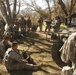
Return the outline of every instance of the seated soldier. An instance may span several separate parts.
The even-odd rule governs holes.
[[[30,56],[29,52],[27,51],[23,51],[22,53],[22,57],[27,60],[29,64],[33,64],[36,65],[36,64]]]
[[[13,35],[13,24],[8,25],[10,26],[6,25],[6,26],[4,34],[6,37],[8,35],[9,36]]]
[[[4,59],[3,60],[6,67],[8,71],[15,70],[30,69],[28,70],[33,69],[37,69],[41,67],[42,65],[43,64],[37,65],[29,64],[27,60],[23,58],[21,54],[19,53],[17,49],[18,45],[18,43],[14,43],[16,42],[12,43],[12,47],[10,49],[9,47],[4,56]]]
[[[9,47],[11,47],[11,45],[7,42],[11,39],[7,36],[3,37],[5,38],[0,42],[0,55],[1,61],[3,59],[4,55],[4,54]]]

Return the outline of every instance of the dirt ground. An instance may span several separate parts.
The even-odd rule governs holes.
[[[52,58],[51,53],[50,46],[51,48],[52,43],[51,43],[48,41],[47,40],[49,40],[50,36],[47,37],[49,39],[46,40],[46,34],[45,34],[42,32],[31,33],[33,32],[30,33],[27,35],[26,36],[24,39],[19,40],[20,42],[20,43],[18,48],[21,50],[28,50],[29,51],[31,56],[37,64],[41,63],[45,63],[46,65],[41,67],[40,69],[34,71],[32,70],[33,71],[29,70],[19,71],[15,71],[8,73],[5,67],[1,62],[0,65],[0,75],[60,75],[61,73],[61,68],[56,65]]]

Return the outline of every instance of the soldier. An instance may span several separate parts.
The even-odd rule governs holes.
[[[32,30],[31,29],[31,24],[32,26],[31,21],[30,17],[28,17],[27,22],[28,31]]]
[[[71,39],[70,48],[70,52],[69,57],[71,62],[75,64],[76,62],[76,35],[72,41]]]
[[[14,23],[15,27],[14,27],[16,32],[19,32],[19,26],[18,19],[15,19],[15,25]]]
[[[41,32],[42,30],[43,18],[41,16],[38,21],[40,29]]]
[[[55,32],[59,31],[60,27],[61,21],[59,16],[56,16],[55,19],[55,25],[54,29],[55,27]]]
[[[49,15],[48,17],[45,22],[46,22],[46,26],[45,33],[47,30],[48,28],[48,32],[50,32],[51,24],[51,20]]]
[[[0,42],[0,57],[2,61],[4,54],[9,47],[11,47],[9,43],[7,42],[11,39],[7,36],[3,37],[5,38]]]
[[[59,31],[60,27],[61,21],[59,16],[55,17],[55,30],[58,31]]]
[[[71,47],[71,44],[73,40],[76,41],[74,39],[76,35],[76,31],[75,33],[72,33],[65,42],[64,44],[59,51],[61,52],[61,57],[62,61],[65,61],[63,62],[68,63],[70,59],[69,53],[73,52],[72,51],[70,47]]]
[[[72,34],[71,34],[65,42],[63,46],[62,46],[60,50],[61,52],[61,58],[63,62],[67,63],[71,66],[75,72],[75,75],[76,75],[76,32]],[[69,63],[70,63],[71,64],[69,64]]]
[[[27,60],[23,58],[21,54],[19,53],[17,49],[18,45],[18,43],[14,42],[13,44],[12,42],[12,47],[7,50],[4,56],[4,59],[3,60],[5,65],[7,69],[7,70],[11,71],[12,70],[16,70],[29,69],[29,70],[32,69],[37,69],[41,67],[42,65],[43,64],[37,65],[29,64]]]
[[[11,24],[8,26],[7,27],[4,33],[5,36],[10,36],[11,37],[13,33],[13,24]]]
[[[21,29],[21,31],[26,31],[26,21],[23,16],[22,18],[21,16],[21,20],[20,18],[19,22]]]

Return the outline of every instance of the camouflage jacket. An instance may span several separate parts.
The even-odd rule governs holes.
[[[61,57],[62,61],[66,63],[70,60],[71,60],[71,55],[72,53],[70,52],[73,52],[73,48],[71,48],[75,45],[72,45],[72,40],[73,42],[75,35],[76,37],[76,32],[74,33],[72,33],[65,42],[59,51],[61,52]]]
[[[12,48],[8,48],[8,49],[5,54],[4,57],[3,61],[5,65],[8,64],[6,65],[11,65],[17,63],[18,62],[22,62],[22,58],[23,59],[21,55],[18,51],[13,50]]]

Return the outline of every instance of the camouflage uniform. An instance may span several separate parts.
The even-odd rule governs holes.
[[[23,59],[23,58],[19,52],[15,51],[11,48],[9,48],[6,52],[4,56],[4,59],[3,60],[5,65],[8,71],[9,70],[17,70],[28,69],[32,69],[40,66],[37,65],[37,66],[32,65],[34,64],[29,64],[24,61],[26,59]]]
[[[72,40],[70,45],[70,49],[71,51],[69,55],[70,59],[72,63],[72,68],[73,66],[75,73],[76,71],[76,40]],[[74,74],[76,75],[76,73]]]
[[[21,28],[21,32],[24,31],[26,31],[26,20],[23,18],[22,17],[19,21],[19,24]]]
[[[74,33],[72,33],[65,42],[59,51],[61,52],[61,58],[63,62],[67,63],[70,59],[70,54],[72,51],[72,49],[70,49],[71,45],[71,41],[74,40],[75,35],[76,37],[76,32]]]
[[[76,40],[72,40],[70,46],[70,50],[72,50],[70,53],[70,59],[72,62],[72,67],[74,68],[73,73],[72,75],[76,75]]]
[[[5,46],[2,40],[0,43],[0,58],[3,58],[3,56],[6,50],[5,51]]]
[[[45,31],[46,32],[48,28],[48,32],[50,32],[51,25],[51,21],[50,17],[48,17],[45,22],[46,22],[46,26]]]
[[[61,58],[63,62],[68,63],[70,61],[71,61],[73,70],[73,75],[76,75],[76,32],[74,33],[72,33],[65,42],[63,46],[62,46],[60,50],[61,52]]]
[[[28,31],[32,30],[31,29],[31,24],[32,26],[31,21],[31,19],[27,19],[27,23]]]
[[[4,54],[9,47],[10,47],[12,46],[8,43],[4,42],[4,41],[3,39],[0,43],[0,58],[3,58]]]
[[[41,16],[38,21],[40,29],[41,32],[42,30],[43,18]]]
[[[70,45],[70,49],[71,51],[69,56],[71,61],[74,63],[76,62],[76,40],[72,40]]]

